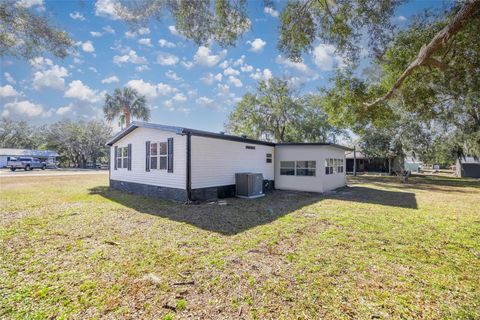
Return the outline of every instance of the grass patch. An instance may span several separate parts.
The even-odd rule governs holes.
[[[328,195],[277,191],[257,200],[227,199],[227,206],[213,204],[183,205],[119,192],[108,188],[108,178],[103,175],[75,176],[9,177],[0,179],[0,318],[147,318],[170,319],[195,318],[278,318],[282,319],[403,318],[480,319],[480,182],[476,180],[435,177],[412,177],[406,185],[391,177],[364,177],[350,178],[350,186]]]

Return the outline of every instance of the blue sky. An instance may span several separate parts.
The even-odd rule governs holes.
[[[173,21],[166,16],[164,20],[151,22],[143,28],[132,30],[116,17],[111,3],[116,0],[73,1],[18,0],[32,9],[47,13],[55,25],[66,30],[76,43],[76,53],[62,60],[46,54],[28,61],[5,57],[1,58],[0,91],[0,115],[37,124],[54,122],[64,118],[75,119],[102,119],[103,94],[112,92],[117,87],[130,86],[147,96],[148,104],[152,110],[152,122],[216,131],[222,130],[229,113],[245,92],[254,90],[258,80],[275,76],[287,78],[304,92],[314,91],[318,88],[328,86],[328,80],[336,69],[344,66],[341,57],[336,54],[333,46],[317,42],[311,55],[305,55],[303,63],[293,63],[283,58],[276,48],[278,15],[283,3],[277,4],[275,8],[265,8],[262,1],[252,1],[248,3],[249,16],[252,23],[251,30],[238,40],[236,47],[223,49],[214,43],[208,47],[199,47],[176,32]],[[429,7],[439,7],[445,2],[437,1],[415,1],[399,8],[393,19],[400,27],[406,26],[411,16]]]

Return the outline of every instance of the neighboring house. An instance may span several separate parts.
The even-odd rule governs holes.
[[[466,157],[458,159],[457,160],[455,168],[456,170],[456,175],[459,177],[465,177],[480,178],[480,159],[476,159],[472,157]]]
[[[21,149],[0,148],[0,168],[6,167],[7,163],[11,158],[24,157],[34,157],[46,162],[48,167],[52,167],[56,166],[57,162],[57,158],[59,155],[56,151],[48,150],[43,150]]]
[[[139,122],[134,122],[112,138],[107,144],[111,146],[110,177],[110,186],[126,191],[180,201],[193,200],[202,200],[235,196],[235,174],[245,172],[262,173],[265,188],[319,192],[325,192],[345,185],[345,151],[350,149],[335,144],[321,143],[278,144],[242,137],[178,127]]]
[[[406,157],[404,161],[404,166],[405,170],[409,171],[413,173],[417,173],[420,171],[423,164],[423,162],[419,160],[414,157]]]
[[[387,173],[392,174],[390,173],[401,171],[401,169],[404,165],[404,161],[403,157],[398,156],[386,157],[367,157],[364,153],[360,151],[355,151],[356,166],[357,172],[368,172]],[[346,171],[350,173],[353,172],[354,164],[354,151],[346,151]]]

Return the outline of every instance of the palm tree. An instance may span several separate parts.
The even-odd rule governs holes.
[[[119,118],[119,122],[122,128],[124,123],[127,127],[130,123],[132,117],[146,121],[150,120],[150,110],[146,105],[146,97],[139,94],[137,90],[127,87],[120,89],[115,89],[113,95],[106,94],[105,103],[103,110],[107,121],[111,122],[117,117]]]

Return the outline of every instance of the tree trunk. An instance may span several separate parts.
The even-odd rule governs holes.
[[[407,77],[417,68],[423,65],[429,65],[437,67],[442,70],[443,70],[447,67],[441,62],[432,57],[434,53],[442,48],[455,34],[459,32],[462,28],[474,15],[480,8],[480,0],[472,0],[466,1],[465,5],[460,9],[451,22],[447,25],[439,32],[435,36],[428,45],[422,47],[419,52],[417,57],[405,70],[385,95],[370,103],[365,103],[365,106],[370,107],[390,99],[396,90],[399,89]]]
[[[130,123],[131,119],[131,116],[129,111],[128,108],[125,107],[124,110],[125,119],[126,127],[128,127]]]

